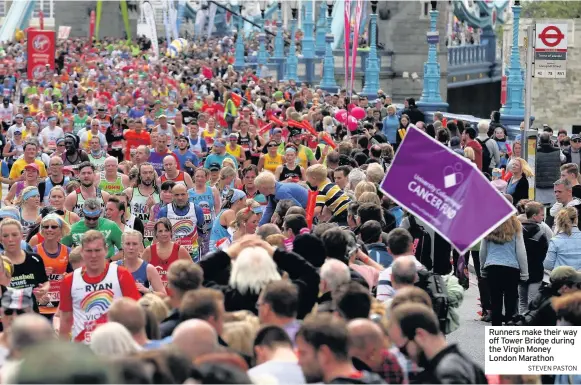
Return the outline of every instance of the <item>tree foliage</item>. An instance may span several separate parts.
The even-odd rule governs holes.
[[[522,17],[527,18],[543,19],[545,18],[564,19],[581,18],[581,2],[577,1],[548,1],[530,0],[521,2],[522,8]]]

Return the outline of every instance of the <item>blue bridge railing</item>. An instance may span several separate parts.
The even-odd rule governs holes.
[[[448,47],[448,66],[460,66],[470,64],[480,64],[486,62],[485,56],[486,46],[481,44],[473,44],[475,45],[452,46]]]

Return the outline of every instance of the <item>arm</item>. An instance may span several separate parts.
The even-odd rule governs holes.
[[[77,193],[74,191],[73,191],[66,197],[64,205],[65,209],[66,209],[69,211],[73,211],[75,205],[77,200]]]
[[[215,212],[218,212],[220,210],[221,206],[221,200],[220,195],[216,187],[212,187],[212,192],[214,199],[214,208]]]
[[[151,288],[155,294],[162,296],[166,296],[166,291],[164,286],[161,280],[161,278],[156,268],[152,265],[148,263],[146,270],[148,280]]]
[[[190,255],[186,249],[182,246],[179,247],[178,255],[178,259],[183,260],[189,261],[193,263],[192,259]]]
[[[487,256],[487,245],[488,241],[484,239],[481,241],[480,248],[480,254],[479,252],[480,260],[480,268],[481,272],[484,272],[484,268]],[[482,276],[485,277],[485,275]]]
[[[548,248],[547,255],[543,263],[544,268],[548,270],[552,270],[554,268],[556,260],[557,254],[557,247],[553,239],[552,238],[549,242],[549,246]]]
[[[10,189],[7,195],[4,199],[3,201],[6,206],[8,206],[12,205],[12,201],[14,198],[16,194],[16,183],[14,183],[10,188]]]
[[[190,175],[186,172],[184,172],[184,181],[186,185],[187,188],[190,189],[194,187],[194,184],[192,179]]]
[[[8,141],[5,146],[2,152],[2,155],[5,157],[13,156],[15,153],[15,151],[11,151],[11,145],[9,141]]]
[[[283,166],[282,165],[278,165],[275,171],[275,179],[278,181],[280,181],[280,177],[283,169]],[[259,168],[261,163],[260,162],[264,163],[263,160],[263,156],[265,155],[261,155],[261,157],[259,163]],[[260,167],[259,169],[259,173],[261,171]]]
[[[497,168],[500,165],[501,161],[500,155],[500,151],[496,142],[497,141],[492,141],[493,145],[494,143],[493,155]]]
[[[66,312],[61,310],[60,313],[60,324],[59,335],[62,339],[66,340],[70,340],[70,336],[72,331],[73,321],[73,315],[72,311],[68,311]]]
[[[375,269],[376,270],[381,272],[385,269],[384,266],[383,266],[375,261],[367,255],[360,249],[359,248],[357,254],[356,258],[362,262],[364,264]]]
[[[523,235],[522,231],[517,233],[516,240],[516,256],[519,264],[520,270],[520,278],[522,282],[528,280],[529,276],[528,264],[527,255],[525,247]]]
[[[149,263],[151,258],[151,246],[147,246],[143,252],[141,256],[141,258],[145,261]]]
[[[129,186],[129,181],[130,183],[129,177],[128,175],[122,174],[122,184],[125,189]],[[123,148],[125,149],[125,145]]]

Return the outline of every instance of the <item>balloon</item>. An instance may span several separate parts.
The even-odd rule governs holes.
[[[349,116],[348,119],[347,125],[349,130],[351,131],[355,131],[358,127],[358,123],[357,119],[353,116]]]
[[[335,115],[335,119],[340,122],[340,123],[345,124],[347,120],[347,111],[343,109],[339,109],[341,110],[336,111]]]
[[[354,118],[359,119],[363,119],[365,116],[365,112],[363,108],[359,107],[356,107],[351,110],[351,114]]]

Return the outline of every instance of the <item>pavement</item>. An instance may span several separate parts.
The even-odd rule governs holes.
[[[490,324],[479,321],[480,316],[476,313],[480,311],[479,302],[479,293],[477,283],[477,278],[475,274],[470,272],[470,284],[469,289],[464,292],[464,299],[461,306],[457,310],[460,317],[460,328],[447,336],[448,343],[457,343],[459,348],[477,364],[484,368],[485,356],[485,343],[484,339],[485,333],[485,326],[490,326]]]

